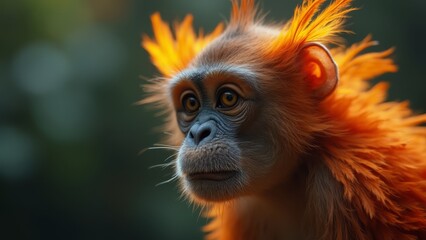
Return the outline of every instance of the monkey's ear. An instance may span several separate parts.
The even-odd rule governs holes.
[[[326,47],[318,43],[307,43],[301,50],[299,54],[302,60],[302,69],[304,78],[312,92],[313,97],[320,100],[324,99],[332,93],[337,85],[339,76],[338,75],[338,68],[331,55]]]

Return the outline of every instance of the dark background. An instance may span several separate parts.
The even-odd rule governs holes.
[[[173,152],[161,151],[148,151],[140,156],[139,151],[156,143],[161,135],[151,130],[161,122],[149,108],[135,105],[144,95],[140,87],[144,82],[140,76],[150,77],[157,74],[144,50],[140,48],[141,33],[151,34],[149,15],[158,10],[168,22],[184,17],[187,12],[195,15],[195,25],[210,31],[220,21],[228,18],[230,4],[228,0],[2,0],[0,5],[0,239],[201,239],[200,227],[206,222],[192,206],[180,199],[175,182],[156,187],[156,184],[169,178],[172,170],[147,169],[161,162]],[[353,13],[348,25],[356,34],[345,36],[350,44],[359,41],[370,33],[382,44],[372,50],[383,50],[393,46],[397,47],[395,58],[400,67],[400,72],[379,78],[391,81],[390,99],[409,99],[414,110],[421,112],[426,110],[426,86],[425,71],[426,63],[425,30],[426,0],[395,1],[383,0],[357,0],[354,5],[362,9]],[[301,1],[291,0],[284,1],[266,0],[261,4],[269,13],[268,19],[281,20],[290,19],[294,7]]]

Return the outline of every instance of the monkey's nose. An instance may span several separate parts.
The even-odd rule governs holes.
[[[192,126],[189,132],[188,137],[192,140],[195,145],[198,145],[204,141],[205,142],[213,138],[215,130],[215,126],[214,126],[213,122],[209,121],[209,122],[202,123],[201,125],[196,124]]]

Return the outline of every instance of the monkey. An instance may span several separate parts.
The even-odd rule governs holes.
[[[345,32],[344,25],[349,13],[355,10],[351,0],[333,0],[325,7],[325,0],[305,0],[295,9],[293,17],[283,25],[267,23],[253,0],[233,0],[230,21],[226,25],[221,23],[209,34],[195,33],[192,27],[193,16],[189,15],[172,30],[156,12],[151,17],[155,38],[144,36],[142,42],[162,76],[151,81],[144,89],[149,95],[140,103],[155,105],[166,117],[165,131],[170,133],[167,143],[180,146],[173,164],[182,191],[190,201],[203,207],[203,215],[211,220],[204,228],[206,239],[232,240],[269,239],[356,240],[379,239],[426,239],[426,126],[426,114],[415,114],[406,102],[386,101],[387,82],[371,84],[371,80],[383,74],[397,72],[397,67],[392,58],[393,48],[379,52],[363,52],[378,43],[368,36],[360,42],[346,48],[340,35]]]

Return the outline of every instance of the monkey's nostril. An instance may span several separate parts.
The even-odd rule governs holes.
[[[209,129],[203,129],[200,134],[199,138],[199,142],[200,142],[211,134],[211,130]]]
[[[191,130],[189,133],[189,137],[193,139],[194,139],[194,136]]]
[[[205,125],[200,127],[196,126],[192,127],[188,134],[188,138],[193,140],[192,141],[197,145],[199,144],[204,140],[208,138],[208,137],[212,135],[213,131],[211,127],[212,126]]]

